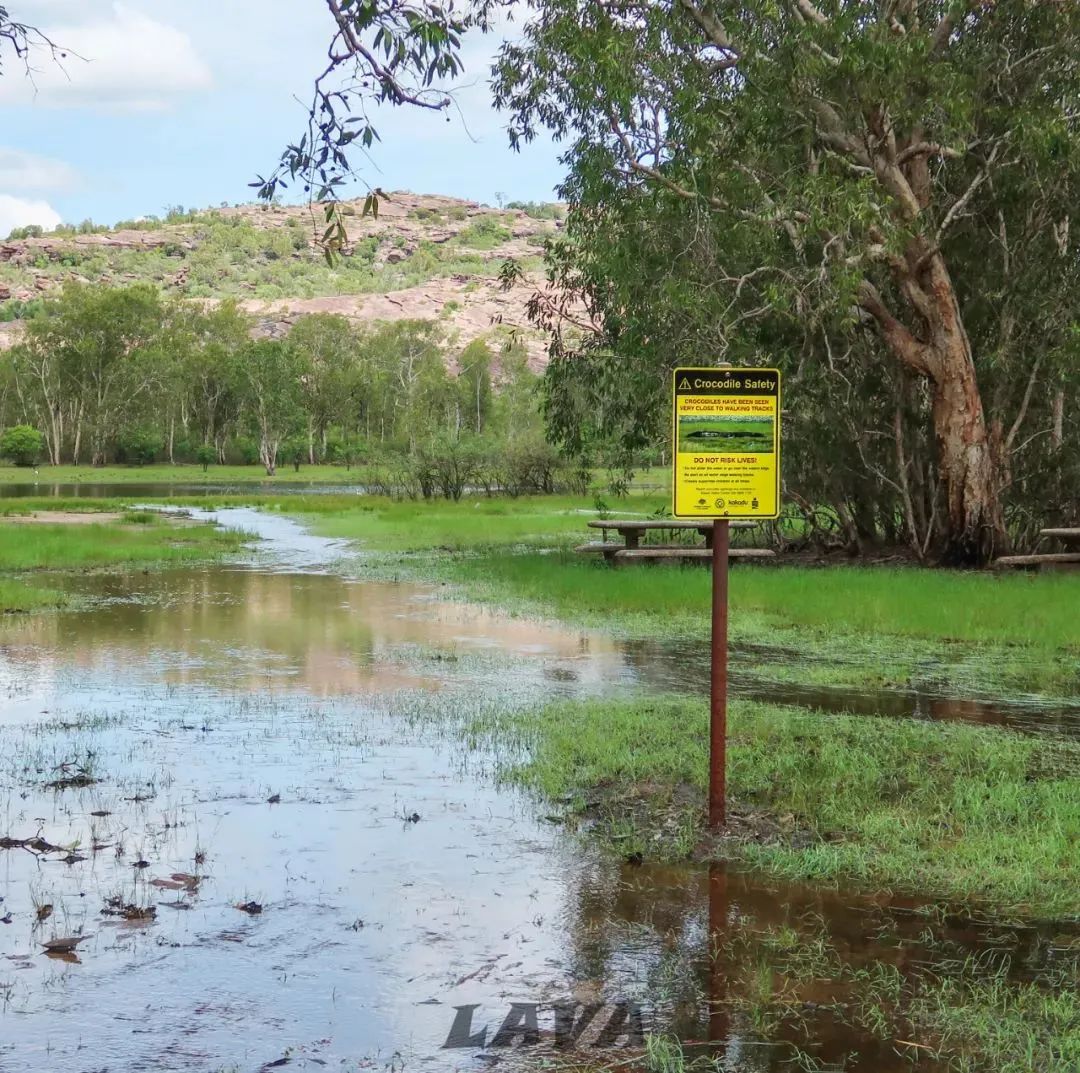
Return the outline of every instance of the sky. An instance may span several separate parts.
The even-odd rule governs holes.
[[[324,66],[333,23],[323,0],[6,0],[11,18],[40,27],[73,53],[60,68],[41,55],[32,80],[6,55],[0,87],[0,239],[16,226],[92,220],[104,224],[154,214],[177,205],[200,208],[251,200],[254,176],[271,171],[283,147],[303,133],[312,81]],[[496,205],[498,199],[551,200],[561,175],[555,145],[541,140],[517,153],[508,148],[504,120],[489,106],[488,69],[498,36],[465,41],[465,74],[454,92],[464,118],[387,106],[375,120],[382,140],[358,169],[371,186],[451,195]]]

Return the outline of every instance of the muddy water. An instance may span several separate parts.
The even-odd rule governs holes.
[[[471,1032],[498,1027],[512,1002],[541,1004],[540,1027],[551,1027],[555,1002],[640,1003],[645,1028],[720,1040],[728,1070],[786,1069],[796,1043],[847,1070],[909,1069],[892,1044],[874,1041],[819,1010],[824,996],[810,987],[803,1017],[765,1025],[746,1007],[745,960],[726,953],[755,932],[781,926],[831,939],[855,965],[883,958],[907,969],[927,956],[927,922],[908,908],[700,871],[631,865],[588,850],[518,796],[481,777],[489,759],[438,739],[440,716],[492,703],[528,703],[547,697],[654,684],[633,651],[597,634],[506,618],[483,609],[441,602],[422,587],[342,580],[331,569],[345,549],[273,516],[222,510],[222,519],[264,535],[265,547],[248,565],[84,582],[101,603],[92,610],[6,623],[0,631],[0,837],[27,841],[0,852],[0,1071],[263,1070],[286,1058],[289,1068],[484,1068],[493,1050],[443,1049],[458,1006],[476,1005]],[[1037,975],[1053,957],[1055,936],[939,923],[929,930],[935,948],[1012,954],[1017,972]],[[64,937],[85,937],[67,958],[45,956],[42,943]],[[154,919],[124,920],[126,906]]]

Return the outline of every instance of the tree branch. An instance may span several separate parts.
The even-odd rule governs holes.
[[[860,306],[876,321],[884,339],[896,356],[906,365],[921,375],[931,378],[935,375],[935,364],[930,348],[920,341],[889,311],[876,288],[870,281],[864,280],[859,284],[857,300]]]

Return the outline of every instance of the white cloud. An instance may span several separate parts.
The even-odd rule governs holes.
[[[117,1],[108,13],[87,13],[82,5],[83,21],[46,23],[41,27],[48,37],[71,53],[58,65],[44,52],[35,56],[33,80],[8,76],[0,80],[0,103],[33,103],[54,107],[85,107],[125,111],[163,110],[179,95],[211,88],[213,81],[210,69],[195,49],[189,34]],[[56,5],[67,13],[68,4]]]
[[[61,216],[44,200],[26,199],[0,193],[0,239],[6,237],[13,228],[36,224],[48,230],[61,223]]]
[[[32,191],[55,190],[69,190],[76,184],[77,178],[75,170],[62,161],[39,156],[19,149],[0,147],[0,190],[21,190]]]

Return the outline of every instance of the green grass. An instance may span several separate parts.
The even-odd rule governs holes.
[[[1080,599],[1080,574],[1034,575],[948,572],[928,569],[845,565],[828,566],[737,566],[731,573],[731,636],[734,643],[754,649],[744,667],[761,678],[848,687],[919,688],[972,695],[1041,694],[1063,697],[1080,695],[1080,618],[1073,610]],[[525,613],[546,615],[632,637],[708,637],[710,572],[695,567],[657,566],[617,569],[567,550],[572,543],[595,538],[585,523],[596,515],[593,502],[582,498],[467,499],[460,502],[409,503],[367,498],[311,496],[277,501],[323,535],[349,539],[416,577],[452,581],[464,594]],[[647,516],[666,503],[662,493],[642,492],[620,502],[620,512]]]
[[[74,526],[59,524],[0,524],[0,572],[47,570],[81,570],[122,565],[178,565],[235,551],[241,545],[243,534],[206,525],[178,526],[164,518],[130,525],[124,521]]]
[[[512,498],[471,497],[456,503],[443,500],[422,503],[393,501],[369,496],[348,504],[346,510],[330,510],[320,503],[286,504],[286,509],[303,514],[312,505],[320,512],[307,520],[320,535],[357,540],[362,547],[391,552],[464,551],[515,546],[563,547],[587,539],[586,523],[597,516],[593,500],[561,495]],[[665,502],[656,495],[635,495],[621,506],[645,518]]]
[[[836,633],[907,637],[947,642],[1013,644],[1042,649],[1061,649],[1080,654],[1080,617],[1075,610],[1080,600],[1080,574],[1032,575],[945,572],[919,568],[759,566],[737,566],[730,574],[730,598],[733,615],[766,615],[778,626],[807,627]],[[615,570],[575,555],[530,555],[466,558],[449,564],[449,572],[459,580],[489,585],[492,596],[502,591],[560,616],[645,616],[670,621],[673,616],[705,627],[710,607],[710,574],[705,569],[665,566]]]
[[[362,483],[364,470],[353,467],[323,465],[315,466],[303,465],[298,473],[291,467],[280,466],[276,477],[268,477],[261,465],[213,465],[204,473],[201,466],[196,464],[160,464],[141,466],[39,466],[37,476],[31,468],[0,465],[0,483],[23,484],[58,484],[159,483],[210,484],[257,483],[280,484],[312,482],[351,485]]]
[[[993,729],[851,716],[823,717],[809,710],[738,702],[731,707],[728,787],[736,822],[720,855],[789,879],[849,883],[868,890],[894,890],[943,899],[974,902],[1027,917],[1080,918],[1080,744],[1049,742]],[[627,846],[653,854],[687,854],[703,834],[703,806],[707,777],[707,706],[701,699],[639,699],[556,703],[537,712],[479,717],[466,731],[473,740],[490,736],[509,747],[503,773],[553,801],[571,799],[579,809],[592,801],[604,816],[605,829]]]
[[[40,611],[61,606],[67,602],[63,593],[56,590],[29,584],[21,580],[0,577],[0,614]]]
[[[7,612],[40,610],[64,605],[69,601],[63,591],[62,579],[64,572],[176,566],[215,559],[237,552],[246,536],[241,533],[208,525],[179,525],[163,516],[134,511],[120,520],[78,525],[0,522],[0,610]],[[43,572],[53,572],[59,587],[42,586],[38,580]]]

